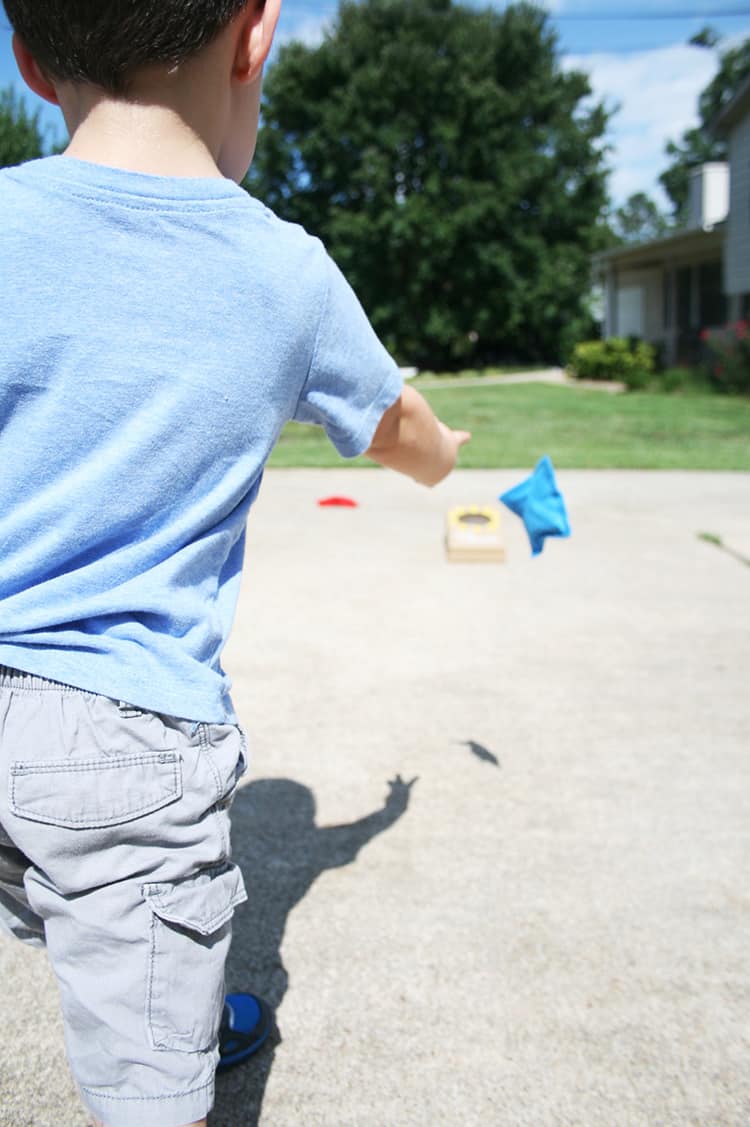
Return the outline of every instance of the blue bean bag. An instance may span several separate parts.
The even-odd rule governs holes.
[[[554,469],[550,458],[546,455],[540,459],[531,475],[519,484],[499,496],[499,500],[523,520],[530,542],[533,556],[540,554],[547,536],[570,537],[570,528],[564,501],[556,482]]]

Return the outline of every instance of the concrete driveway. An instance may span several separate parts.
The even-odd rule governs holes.
[[[750,1113],[750,566],[697,535],[707,532],[740,549],[750,544],[750,474],[562,472],[573,532],[532,560],[519,520],[505,514],[506,564],[447,564],[442,547],[444,513],[454,503],[488,503],[526,471],[462,471],[431,492],[384,471],[271,471],[250,523],[244,591],[226,663],[235,678],[235,701],[253,742],[254,762],[235,803],[235,845],[251,899],[237,914],[229,986],[263,991],[277,1007],[281,1040],[250,1064],[220,1079],[213,1127],[749,1127]],[[4,1127],[77,1127],[85,1123],[65,1068],[53,988],[43,955],[0,941],[0,1124]],[[320,509],[316,500],[345,493],[361,502],[357,509]]]

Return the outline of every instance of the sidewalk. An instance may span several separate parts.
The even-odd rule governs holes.
[[[743,1127],[750,1123],[750,785],[748,677],[750,666],[750,569],[697,535],[704,531],[743,544],[750,534],[750,474],[559,472],[574,534],[532,560],[521,524],[509,513],[503,517],[509,555],[506,564],[447,564],[442,544],[444,514],[453,503],[488,503],[528,471],[462,471],[431,492],[384,471],[269,471],[250,523],[243,594],[226,664],[235,679],[235,703],[252,739],[253,764],[235,804],[235,850],[246,876],[250,902],[237,912],[228,987],[258,989],[277,1006],[282,1043],[220,1080],[212,1127]],[[54,993],[43,956],[0,941],[0,1126],[84,1127],[65,1067]],[[320,509],[316,500],[341,493],[360,501],[358,509]]]
[[[476,387],[486,385],[540,383],[544,383],[573,388],[581,388],[613,394],[626,392],[626,384],[616,381],[590,380],[580,380],[567,375],[564,369],[557,367],[532,371],[472,377],[445,377],[420,380],[414,385],[421,390],[431,390],[448,387]]]

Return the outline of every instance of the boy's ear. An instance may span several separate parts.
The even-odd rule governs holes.
[[[243,83],[251,83],[259,77],[271,47],[280,12],[281,0],[252,0],[240,20],[240,34],[236,48],[233,73],[234,78]]]
[[[55,105],[59,105],[58,97],[54,86],[46,77],[23,41],[14,33],[12,39],[13,52],[21,75],[27,86],[36,94],[45,100]]]

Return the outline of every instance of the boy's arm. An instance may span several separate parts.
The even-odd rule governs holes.
[[[471,438],[470,432],[451,430],[435,416],[427,402],[414,388],[406,385],[397,401],[385,412],[365,455],[383,465],[408,475],[424,485],[433,486],[449,474],[454,467],[459,448]]]

